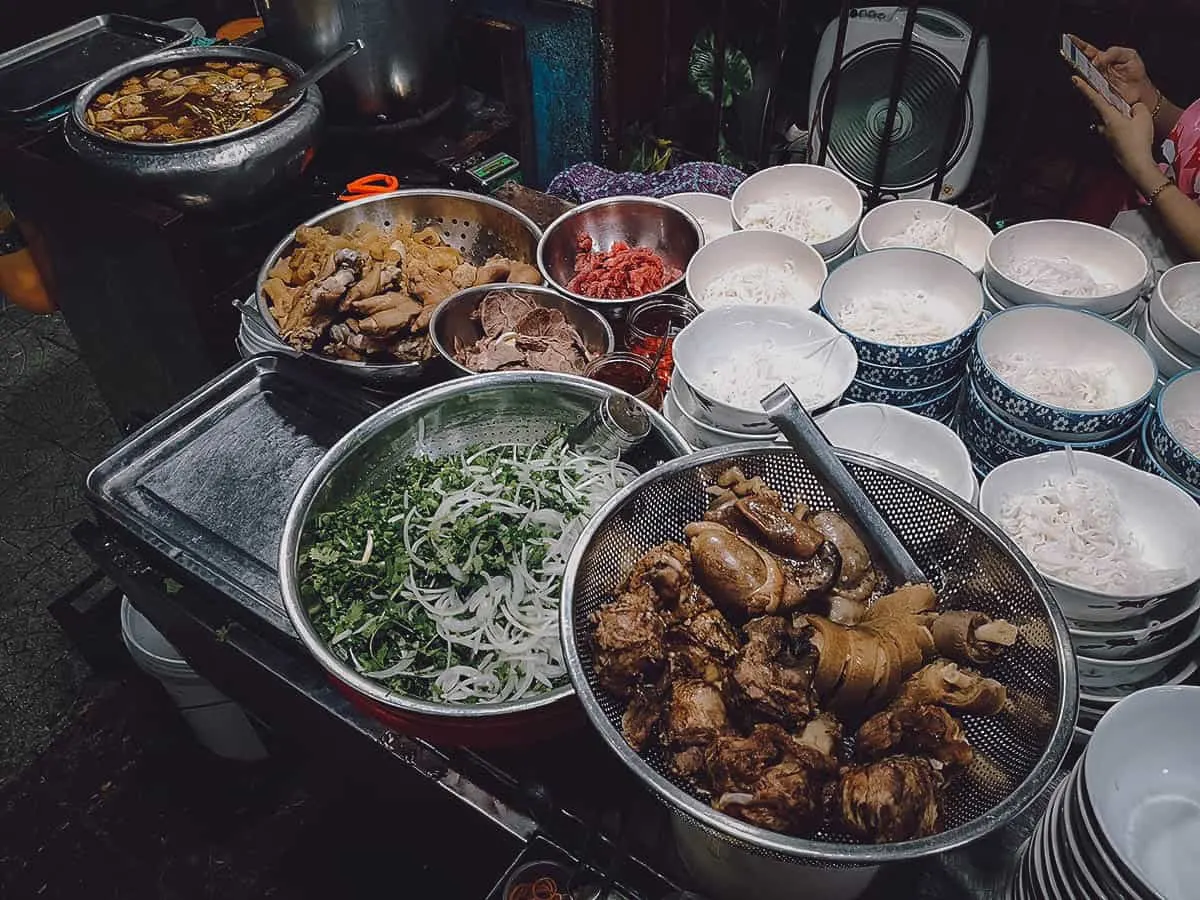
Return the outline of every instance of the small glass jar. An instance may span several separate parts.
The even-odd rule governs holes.
[[[658,354],[661,344],[665,339],[667,346],[662,354],[658,369],[659,390],[666,392],[673,369],[673,342],[676,335],[701,312],[699,307],[686,296],[674,294],[662,294],[645,301],[632,309],[627,317],[625,343],[630,352],[653,360]]]
[[[663,394],[657,378],[653,377],[652,366],[652,359],[633,353],[619,352],[607,355],[592,362],[585,371],[586,376],[622,390],[656,409],[661,409]]]

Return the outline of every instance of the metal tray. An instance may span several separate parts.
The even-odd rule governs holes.
[[[38,118],[71,97],[82,87],[119,64],[159,51],[188,43],[192,39],[188,33],[170,25],[123,15],[107,14],[95,16],[6,52],[0,55],[0,117],[20,119]]]
[[[283,524],[295,492],[314,465],[342,435],[380,407],[362,394],[317,377],[303,362],[273,354],[248,358],[176,405],[124,442],[87,475],[86,496],[101,515],[118,524],[186,571],[231,596],[272,625],[294,636],[279,590],[276,561]]]

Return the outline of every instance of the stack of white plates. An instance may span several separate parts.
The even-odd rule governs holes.
[[[1119,702],[1097,727],[1093,739],[1069,774],[1052,794],[1048,807],[1022,851],[1008,892],[1011,900],[1083,900],[1089,898],[1108,900],[1190,900],[1200,895],[1200,859],[1195,852],[1200,840],[1200,759],[1194,752],[1200,737],[1200,688],[1179,686],[1145,689]]]
[[[854,375],[858,360],[852,344],[829,323],[813,312],[786,307],[758,306],[730,306],[704,311],[680,331],[672,346],[674,369],[662,412],[693,447],[706,448],[733,443],[775,441],[780,435],[761,407],[761,400],[782,383],[789,383],[813,415],[837,405]]]
[[[1200,640],[1200,558],[1194,550],[1200,543],[1200,508],[1174,486],[1118,461],[1092,453],[1078,453],[1069,461],[1065,452],[1053,452],[1000,465],[984,479],[980,496],[980,511],[999,524],[1009,498],[1040,488],[1048,480],[1068,477],[1072,463],[1078,472],[1099,476],[1113,488],[1125,522],[1142,544],[1148,564],[1172,573],[1159,592],[1139,595],[1100,589],[1074,581],[1070,582],[1042,572],[1066,618],[1076,656],[1082,696],[1080,722],[1085,730],[1094,725],[1117,700],[1144,687],[1187,677],[1192,650]]]

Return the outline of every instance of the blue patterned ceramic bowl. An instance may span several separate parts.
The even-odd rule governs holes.
[[[1131,461],[1134,466],[1142,470],[1171,482],[1194,498],[1198,502],[1200,502],[1200,490],[1190,486],[1166,470],[1160,461],[1156,458],[1151,449],[1148,436],[1149,427],[1152,417],[1148,416],[1143,423],[1141,437]]]
[[[906,390],[928,387],[940,384],[961,376],[966,369],[970,348],[968,347],[957,356],[933,365],[906,367],[883,366],[866,362],[860,359],[857,380],[876,387]]]
[[[978,456],[998,464],[1014,459],[1021,458],[1024,454],[1001,442],[994,436],[987,433],[972,417],[964,415],[960,422],[959,429],[962,439],[971,452],[973,457]]]
[[[1058,306],[1019,306],[992,315],[979,330],[969,365],[980,395],[1007,420],[1027,430],[1052,438],[1078,436],[1094,439],[1117,434],[1135,424],[1141,418],[1156,383],[1157,369],[1140,340],[1102,317],[1088,312]],[[990,361],[1011,352],[1063,366],[1104,364],[1113,366],[1112,387],[1119,400],[1112,407],[1098,410],[1065,408],[1045,403],[1010,386],[997,375]]]
[[[880,387],[857,379],[852,382],[845,392],[845,399],[863,403],[878,403],[907,408],[934,400],[953,388],[957,382],[961,380],[961,373],[947,380],[927,387],[904,389]]]
[[[983,313],[983,296],[979,281],[965,266],[953,259],[930,251],[905,248],[877,250],[848,260],[827,278],[822,288],[820,310],[832,322],[848,334],[862,360],[882,366],[903,368],[934,365],[955,358],[969,347]],[[848,305],[857,298],[876,296],[894,291],[920,291],[938,295],[953,311],[960,328],[954,336],[939,342],[917,345],[900,345],[851,333],[839,323]]]
[[[1183,443],[1184,434],[1181,429],[1187,419],[1200,426],[1200,370],[1193,370],[1176,376],[1162,389],[1147,429],[1147,440],[1156,457],[1172,474],[1193,488],[1200,489],[1200,457]]]
[[[968,385],[964,393],[963,416],[970,424],[989,439],[1012,453],[1004,458],[1015,458],[1063,449],[1068,444],[1072,449],[1114,456],[1126,451],[1137,441],[1140,427],[1140,421],[1115,435],[1095,440],[1054,440],[1030,433],[1007,421],[983,401],[972,379],[968,379]],[[992,458],[1001,458],[994,454]]]
[[[951,416],[956,411],[960,397],[960,391],[963,379],[959,379],[943,394],[924,403],[911,406],[905,408],[914,413],[934,419],[943,420]]]

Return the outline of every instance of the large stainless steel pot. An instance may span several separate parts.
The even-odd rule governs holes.
[[[362,39],[364,49],[322,80],[330,105],[331,120],[377,124],[419,121],[437,113],[451,97],[454,83],[450,36],[455,0],[259,0],[258,6],[273,44],[308,68],[350,40]]]
[[[147,56],[112,69],[80,91],[64,124],[66,141],[83,162],[105,175],[178,208],[216,210],[242,205],[276,191],[300,175],[318,137],[324,110],[322,95],[315,85],[268,120],[227,135],[176,144],[157,144],[121,141],[103,136],[86,125],[86,109],[97,95],[130,75],[156,68],[211,59],[255,61],[278,67],[296,79],[304,70],[287,58],[256,48],[217,46],[177,49]]]

